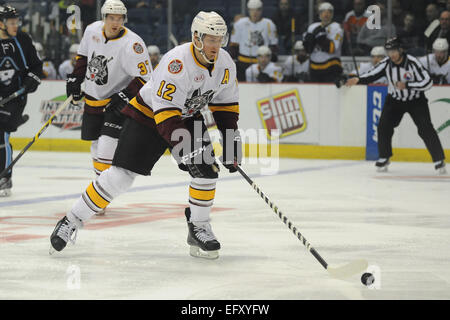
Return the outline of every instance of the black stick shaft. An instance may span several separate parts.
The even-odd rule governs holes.
[[[240,166],[237,166],[237,169],[244,178],[261,197],[270,207],[277,215],[288,227],[294,234],[303,244],[319,262],[326,270],[328,266],[327,262],[320,256],[320,254],[311,245],[307,240],[298,230],[292,223],[270,200],[259,188],[247,174],[243,170]]]
[[[25,92],[25,88],[21,88],[6,98],[0,101],[0,105],[2,108],[5,104],[14,99]]]

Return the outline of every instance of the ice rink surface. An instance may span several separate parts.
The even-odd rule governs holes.
[[[392,163],[388,173],[376,173],[373,162],[281,159],[277,175],[261,175],[262,163],[245,163],[243,167],[261,188],[330,264],[337,265],[356,259],[367,259],[378,281],[369,289],[361,284],[360,275],[344,280],[332,279],[315,259],[238,173],[230,174],[222,169],[211,222],[214,231],[222,245],[219,259],[212,261],[191,257],[186,242],[187,228],[183,212],[187,203],[189,175],[181,171],[165,156],[156,165],[151,177],[138,177],[130,191],[114,200],[103,217],[94,216],[79,233],[75,245],[69,245],[60,254],[48,255],[49,237],[56,224],[93,178],[90,155],[86,153],[27,152],[17,165],[13,177],[13,196],[0,199],[0,299],[237,299],[241,300],[254,299],[450,299],[450,175],[437,176],[431,163]]]

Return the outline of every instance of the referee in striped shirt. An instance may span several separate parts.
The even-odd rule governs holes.
[[[379,159],[376,163],[377,171],[386,171],[390,162],[389,159],[392,155],[392,138],[395,128],[399,125],[402,118],[405,113],[409,113],[418,129],[419,135],[424,142],[431,156],[437,170],[439,174],[446,174],[444,158],[444,152],[439,137],[432,124],[428,104],[424,92],[432,87],[433,82],[429,74],[421,64],[414,56],[404,53],[400,39],[395,37],[388,40],[385,44],[388,56],[381,61],[365,74],[347,80],[346,86],[352,86],[358,83],[363,84],[369,84],[384,76],[388,78],[388,94],[381,115],[378,126],[378,141]]]

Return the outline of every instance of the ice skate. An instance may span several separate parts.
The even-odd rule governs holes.
[[[447,173],[446,169],[446,165],[444,161],[445,160],[442,160],[435,163],[435,168],[437,172],[439,175],[443,175]]]
[[[0,179],[0,197],[9,197],[11,194],[12,185],[12,181],[11,178],[4,178]]]
[[[390,163],[389,158],[385,159],[384,158],[380,158],[380,159],[376,161],[375,165],[377,169],[377,172],[386,172],[388,171],[388,167]]]
[[[68,242],[75,244],[78,229],[82,227],[82,222],[76,223],[72,222],[65,216],[58,222],[50,238],[51,242],[51,246],[49,252],[50,255],[57,251],[61,251],[64,249]]]
[[[188,229],[189,230],[188,235],[187,242],[190,246],[190,255],[194,257],[198,257],[208,259],[216,259],[219,257],[219,253],[220,245],[212,231],[210,223],[208,221],[204,222],[189,222],[190,214],[190,209],[186,207],[185,214],[187,219]]]

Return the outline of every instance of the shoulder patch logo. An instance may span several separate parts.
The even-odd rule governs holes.
[[[137,54],[141,54],[145,51],[144,50],[141,44],[137,42],[133,44],[133,49]]]
[[[181,72],[183,68],[183,64],[182,61],[178,60],[179,59],[175,59],[171,61],[168,66],[168,71],[173,74],[177,74]]]

